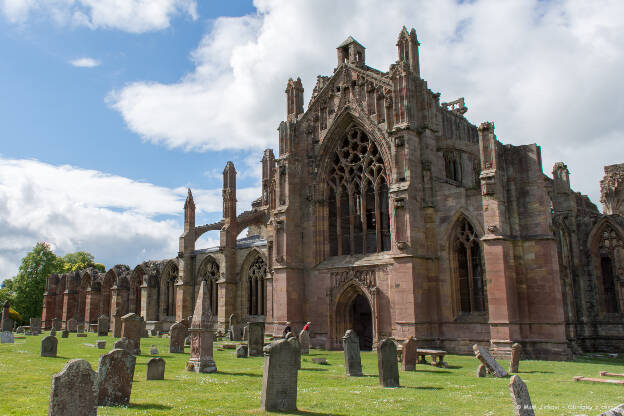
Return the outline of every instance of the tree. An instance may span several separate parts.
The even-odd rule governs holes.
[[[11,305],[14,304],[15,294],[13,288],[13,280],[15,277],[12,279],[5,279],[2,284],[0,288],[0,305],[4,305],[4,302],[8,300]]]
[[[46,280],[50,274],[62,272],[65,264],[63,260],[54,254],[47,243],[41,242],[35,245],[32,251],[23,258],[17,275],[12,282],[12,288],[15,294],[14,301],[14,306],[17,311],[21,313],[23,319],[28,320],[32,317],[40,317],[42,310],[43,294],[45,290]]]
[[[66,254],[62,259],[64,263],[63,271],[66,272],[83,270],[87,268],[92,267],[96,268],[98,271],[103,272],[105,271],[105,267],[103,264],[94,262],[94,256],[88,252],[82,251],[78,251],[78,252]]]

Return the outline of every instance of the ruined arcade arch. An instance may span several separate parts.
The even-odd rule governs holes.
[[[372,350],[375,337],[375,326],[372,300],[361,287],[354,282],[352,282],[346,286],[336,302],[334,316],[335,333],[337,337],[341,337],[349,329],[353,329],[357,334],[359,338],[361,350]]]

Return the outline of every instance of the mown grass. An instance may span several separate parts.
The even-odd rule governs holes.
[[[345,376],[343,356],[340,351],[311,350],[311,354],[304,357],[298,379],[298,415],[513,415],[507,379],[475,378],[478,361],[472,356],[447,356],[448,370],[419,364],[415,372],[400,372],[401,389],[386,389],[379,387],[376,353],[362,352],[364,377],[350,378]],[[262,381],[263,357],[236,359],[234,350],[216,351],[220,343],[215,343],[215,358],[219,372],[212,374],[186,373],[185,366],[189,354],[168,354],[168,338],[142,339],[142,355],[137,358],[130,407],[98,407],[98,415],[228,415],[265,414],[259,410]],[[72,334],[67,340],[59,337],[58,358],[43,358],[39,356],[41,336],[29,336],[16,340],[15,344],[0,344],[0,415],[45,415],[47,410],[51,376],[60,371],[70,358],[88,359],[95,371],[100,354],[110,349],[115,339],[90,334],[84,339]],[[527,384],[537,415],[596,415],[624,401],[624,386],[575,382],[571,379],[576,375],[598,377],[601,370],[624,373],[624,359],[584,357],[573,362],[521,361],[519,374]],[[146,364],[152,343],[158,348],[166,362],[165,381],[145,381]],[[314,357],[325,356],[330,365],[320,365],[310,362]],[[107,339],[107,350],[99,350],[94,346],[97,339]]]

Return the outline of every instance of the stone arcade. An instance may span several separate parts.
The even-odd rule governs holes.
[[[233,313],[241,324],[264,321],[267,332],[280,336],[287,321],[298,331],[307,320],[315,323],[310,335],[312,346],[339,349],[346,329],[356,331],[363,351],[389,336],[400,341],[415,337],[420,348],[440,348],[452,353],[468,353],[475,342],[487,346],[496,357],[509,359],[513,342],[521,344],[525,358],[565,359],[579,351],[624,351],[624,165],[607,166],[601,186],[604,215],[587,197],[572,190],[567,165],[557,162],[550,177],[544,173],[539,145],[505,145],[497,139],[491,121],[475,125],[465,118],[467,108],[463,98],[440,103],[440,93],[431,91],[420,74],[419,43],[414,30],[402,29],[397,40],[398,60],[385,72],[366,66],[365,48],[351,37],[337,47],[337,65],[329,76],[319,76],[305,109],[301,79],[286,82],[286,119],[278,127],[278,156],[269,148],[262,155],[261,195],[248,210],[237,216],[236,169],[229,161],[223,173],[223,219],[215,223],[196,226],[194,198],[190,190],[184,206],[185,221],[176,258],[145,262],[132,269],[119,265],[102,274],[94,270],[48,276],[42,320],[48,329],[56,317],[66,326],[71,319],[92,324],[102,315],[108,316],[113,329],[127,312],[142,315],[149,329],[163,330],[191,315],[201,282],[205,280],[218,330],[226,333]],[[199,236],[212,229],[220,232],[220,246],[201,250],[195,246]]]

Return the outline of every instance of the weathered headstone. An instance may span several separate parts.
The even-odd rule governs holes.
[[[158,357],[150,358],[147,363],[146,380],[163,380],[165,371],[165,359]]]
[[[300,364],[301,355],[299,342],[294,338],[277,340],[264,348],[264,367],[261,400],[261,409],[268,411],[295,411],[297,398],[297,377]]]
[[[215,326],[215,320],[211,310],[210,299],[210,295],[206,286],[206,281],[202,281],[196,302],[192,322],[189,331],[191,340],[190,357],[186,367],[188,371],[192,371],[204,373],[216,372],[217,368],[213,358],[213,347],[214,335],[216,331]]]
[[[18,326],[15,331],[17,335],[18,334],[24,334],[25,332],[25,330],[24,326]]]
[[[96,391],[97,375],[92,369],[88,361],[81,359],[74,359],[67,362],[63,369],[52,377],[51,389],[50,390],[48,416],[73,416],[77,415],[92,416],[97,415],[97,395]]]
[[[514,408],[514,416],[533,416],[535,415],[526,384],[522,380],[519,376],[513,375],[509,384],[509,388]]]
[[[106,345],[106,341],[104,340],[97,340],[96,343],[98,349],[105,349]]]
[[[125,315],[121,318],[122,322],[122,337],[127,338],[131,346],[132,350],[132,354],[136,355],[140,355],[141,352],[140,347],[140,341],[143,321],[141,317],[134,313],[130,313]]]
[[[61,330],[62,320],[57,317],[56,317],[52,319],[52,328],[56,330],[56,331],[60,331]]]
[[[509,372],[512,373],[517,373],[519,370],[519,364],[522,351],[522,346],[518,343],[514,343],[511,348],[511,356]]]
[[[43,357],[57,357],[57,351],[58,341],[56,337],[52,336],[47,336],[42,339],[41,343],[40,356]]]
[[[328,365],[327,359],[324,357],[314,357],[316,358],[312,358],[312,362],[316,364],[324,365]]]
[[[477,359],[479,359],[487,368],[489,373],[496,377],[502,378],[508,376],[508,374],[489,353],[485,348],[477,344],[473,344],[473,350]]]
[[[480,364],[477,369],[476,374],[477,377],[479,378],[483,378],[487,376],[487,368],[484,364]]]
[[[9,310],[10,312],[10,304],[8,300],[6,300],[3,305],[2,316],[1,325],[0,323],[1,328],[0,329],[2,332],[7,331],[12,331],[14,326],[14,322],[10,315]]]
[[[247,345],[243,344],[239,344],[236,349],[236,357],[239,358],[247,358],[248,356],[248,349]]]
[[[113,331],[113,335],[115,338],[119,338],[123,336],[122,333],[122,325],[123,327],[122,321],[122,317],[119,313],[114,316],[113,322],[113,326],[112,331]],[[109,322],[109,331],[110,329],[110,320]]]
[[[309,354],[310,344],[310,340],[309,331],[307,330],[302,330],[299,335],[299,341],[301,348],[301,354],[303,355],[307,355]]]
[[[140,337],[145,338],[149,337],[149,335],[146,326],[146,321],[142,318],[144,317],[140,317],[141,321],[141,326]]]
[[[263,356],[264,340],[264,332],[265,326],[264,322],[250,322],[248,325],[248,346],[249,356]]]
[[[177,322],[171,326],[169,332],[170,336],[169,343],[169,353],[184,353],[184,341],[188,334],[188,330],[186,326],[181,322]]]
[[[133,354],[134,350],[133,343],[130,342],[127,338],[123,337],[122,337],[114,343],[113,348],[116,349],[122,349],[126,351],[131,354]]]
[[[30,328],[32,335],[40,335],[41,333],[41,319],[37,317],[35,317],[30,319]]]
[[[599,416],[624,416],[624,404],[622,404],[618,406],[605,412],[600,414]]]
[[[343,338],[343,342],[346,376],[362,376],[362,370],[360,353],[359,338],[354,330],[348,329]]]
[[[56,335],[57,330],[53,327],[54,328],[51,328],[49,336],[51,336],[55,337]]]
[[[191,345],[191,341],[190,336],[187,336],[184,341],[184,345],[186,346],[190,346]]]
[[[122,349],[113,349],[112,351],[100,357],[98,365],[98,405],[103,406],[124,405],[128,405],[130,399],[132,384],[136,361],[136,357]]]
[[[399,387],[399,376],[397,358],[397,350],[396,345],[392,339],[386,338],[380,341],[377,348],[379,378],[380,384],[384,387]]]
[[[415,338],[411,337],[406,341],[402,345],[402,354],[401,358],[403,371],[415,371],[418,359],[417,348],[417,342]]]
[[[4,344],[9,343],[14,343],[14,334],[10,331],[2,331],[0,335],[0,343]]]
[[[231,314],[229,318],[229,326],[228,333],[230,337],[230,340],[235,341],[241,341],[243,337],[243,327],[240,323],[238,316],[235,314]]]
[[[87,333],[85,332],[84,331],[84,326],[82,323],[77,325],[77,337],[87,337]]]
[[[156,345],[152,345],[150,350],[150,354],[153,355],[158,355],[159,351],[158,350],[155,346]]]
[[[69,336],[69,331],[65,329],[61,331],[61,338],[68,338]]]
[[[76,319],[72,318],[66,321],[66,329],[71,332],[77,332],[77,323]]]
[[[97,324],[97,332],[98,336],[107,336],[109,331],[110,323],[108,316],[104,315],[100,315],[102,316],[98,317]]]

